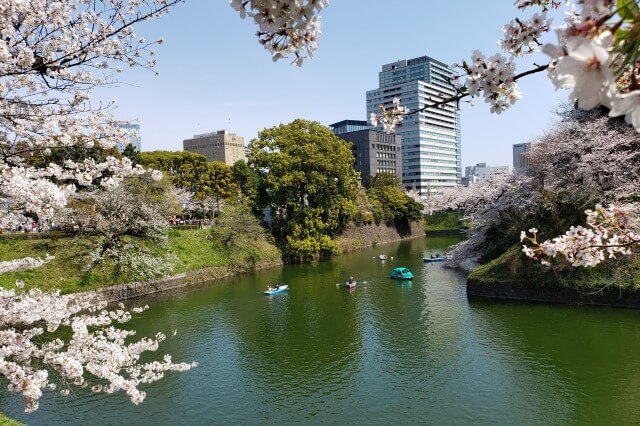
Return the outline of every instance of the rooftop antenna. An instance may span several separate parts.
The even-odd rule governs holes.
[[[228,130],[230,133],[231,125],[231,120],[229,116],[228,121]]]

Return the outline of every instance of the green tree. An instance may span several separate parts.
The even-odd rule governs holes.
[[[382,217],[377,217],[378,220],[383,220],[388,223],[395,222],[406,222],[420,220],[422,216],[423,205],[414,200],[406,194],[399,179],[396,175],[387,173],[379,173],[371,178],[368,183],[367,193],[374,208],[374,212],[382,212]]]
[[[227,248],[237,247],[241,248],[252,244],[250,243],[259,239],[266,239],[266,235],[265,231],[259,223],[257,218],[251,212],[248,204],[246,201],[238,199],[236,203],[230,203],[223,208],[220,214],[216,225],[212,227],[212,234],[213,238]]]
[[[239,187],[242,194],[252,200],[255,199],[257,193],[258,179],[257,175],[248,165],[244,160],[237,160],[233,166],[233,175],[236,183]]]
[[[336,245],[333,237],[339,234],[354,214],[356,209],[355,199],[357,180],[353,164],[354,160],[349,144],[335,136],[329,129],[319,123],[299,119],[290,123],[263,130],[250,144],[249,167],[256,171],[258,178],[257,208],[271,208],[274,214],[273,231],[286,256],[293,261],[306,261],[320,254],[334,253]]]
[[[150,152],[143,152],[139,154],[140,163],[143,167],[158,169],[167,172],[171,178],[173,184],[178,187],[185,189],[195,194],[197,198],[206,196],[206,190],[203,178],[207,171],[207,158],[200,154],[186,151],[152,151]]]
[[[134,166],[140,163],[140,153],[133,145],[129,143],[125,148],[122,153],[123,156],[129,158],[132,162]]]
[[[252,212],[247,197],[239,196],[223,206],[216,223],[211,230],[212,241],[221,248],[235,264],[255,267],[256,263],[270,256],[268,253],[272,253],[272,240]]]
[[[206,172],[200,176],[200,181],[205,195],[214,197],[217,211],[220,211],[220,200],[236,195],[239,189],[234,179],[233,170],[231,167],[222,162],[213,161],[206,164]]]

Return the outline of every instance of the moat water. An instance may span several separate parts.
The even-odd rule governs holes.
[[[317,265],[292,265],[135,301],[132,305],[149,304],[151,308],[130,323],[143,336],[175,330],[179,333],[162,343],[160,353],[172,353],[175,361],[197,361],[200,366],[186,373],[169,373],[164,380],[144,387],[148,398],[139,406],[132,405],[125,394],[91,394],[80,390],[67,397],[47,393],[36,413],[25,414],[20,396],[0,389],[0,411],[29,424],[128,425],[289,424],[294,423],[317,424],[533,424],[640,423],[640,310],[467,300],[464,276],[437,263],[424,265],[421,257],[443,252],[457,240],[454,236],[412,240],[351,253]],[[388,279],[390,270],[400,265],[409,268],[416,277],[408,283]],[[277,282],[289,284],[288,294],[266,298],[262,293],[266,286]],[[335,285],[355,276],[358,286],[353,292]],[[390,257],[385,262],[375,259],[381,252]]]

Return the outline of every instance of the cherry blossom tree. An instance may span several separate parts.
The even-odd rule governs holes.
[[[0,142],[0,228],[11,228],[37,221],[42,229],[50,226],[53,211],[64,206],[68,196],[78,188],[96,184],[113,188],[123,177],[141,174],[143,169],[133,166],[129,160],[109,157],[101,163],[91,159],[79,162],[69,160],[60,165],[50,164],[45,160],[55,151],[100,146],[109,148],[125,138],[126,134],[109,115],[112,105],[90,102],[90,92],[96,87],[109,85],[123,66],[153,68],[153,47],[163,40],[149,42],[135,34],[133,25],[142,21],[157,18],[181,0],[146,0],[124,3],[118,0],[102,1],[64,0],[53,2],[45,0],[4,0],[0,9]],[[34,156],[42,157],[41,167],[31,165],[25,160]]]
[[[318,40],[321,34],[321,29],[319,12],[329,4],[328,0],[230,0],[230,5],[237,11],[243,19],[249,16],[258,26],[257,36],[259,41],[271,54],[274,61],[291,55],[295,58],[292,63],[297,66],[301,66],[305,58],[311,58],[318,45]]]
[[[561,257],[574,266],[593,266],[608,258],[631,254],[639,242],[640,227],[637,203],[639,192],[637,183],[640,172],[640,138],[635,130],[620,117],[610,118],[604,108],[586,111],[566,106],[560,110],[562,120],[555,124],[552,130],[535,141],[529,154],[530,166],[525,172],[502,176],[464,188],[456,188],[431,196],[427,206],[430,210],[453,209],[463,210],[473,224],[470,238],[456,247],[450,255],[451,264],[455,264],[469,257],[483,256],[491,246],[490,240],[502,240],[508,247],[512,245],[523,226],[529,226],[529,231],[521,232],[521,240],[528,243],[522,250],[529,256],[548,264],[552,258]],[[540,235],[555,235],[570,227],[564,235],[540,242]],[[580,213],[586,210],[586,220]]]
[[[125,139],[127,135],[110,116],[112,104],[91,103],[90,94],[95,87],[110,85],[122,66],[153,68],[153,47],[163,40],[147,41],[134,33],[134,24],[161,16],[181,0],[94,1],[80,0],[3,0],[0,5],[0,163],[0,228],[11,229],[37,221],[41,229],[50,226],[71,195],[80,188],[99,189],[105,194],[117,187],[124,178],[147,173],[140,167],[134,167],[130,160],[107,157],[103,162],[89,157],[79,161],[70,158],[60,164],[49,160],[53,154],[98,146],[108,148]],[[169,354],[162,361],[140,362],[141,353],[156,350],[165,336],[161,333],[135,341],[130,341],[135,332],[114,325],[128,322],[132,315],[121,306],[114,310],[107,310],[105,303],[94,296],[49,294],[33,289],[26,293],[19,289],[24,283],[18,282],[15,290],[0,289],[0,375],[9,381],[8,389],[23,394],[27,411],[35,410],[44,390],[57,391],[68,396],[70,386],[91,386],[92,391],[110,393],[122,390],[138,405],[146,396],[138,386],[161,379],[166,371],[185,371],[196,364],[173,363]],[[50,260],[28,257],[0,263],[0,272],[38,268]],[[154,180],[162,179],[161,173],[152,171],[147,175]],[[41,158],[39,162],[28,161],[35,157]]]
[[[562,198],[586,213],[586,226],[574,225],[563,235],[538,243],[538,231],[535,227],[521,234],[521,241],[527,241],[530,246],[523,246],[523,252],[547,265],[553,257],[561,256],[574,266],[594,266],[607,259],[631,254],[640,241],[637,237],[640,229],[637,201],[639,193],[638,180],[640,173],[640,139],[635,131],[622,120],[607,117],[605,109],[589,111],[575,110],[567,114],[569,120],[563,123],[554,131],[542,137],[531,153],[531,175],[542,183],[545,189],[558,194],[565,194]]]
[[[452,188],[432,195],[426,200],[426,207],[429,212],[452,210],[464,211],[465,219],[473,224],[469,232],[469,238],[453,247],[447,255],[447,265],[457,267],[469,259],[476,260],[487,255],[490,246],[489,242],[496,235],[511,242],[508,234],[513,234],[513,239],[517,237],[516,233],[510,230],[512,223],[527,223],[541,210],[545,209],[545,203],[536,181],[525,175],[516,174],[496,175],[489,179],[478,182],[467,187]]]
[[[154,382],[162,378],[167,371],[187,371],[196,363],[173,363],[170,355],[165,355],[161,361],[140,362],[141,355],[145,352],[157,350],[159,345],[166,337],[161,333],[132,342],[130,338],[136,333],[114,325],[127,323],[131,318],[131,314],[121,303],[116,310],[106,310],[106,304],[89,295],[61,295],[57,292],[47,294],[35,288],[26,293],[16,290],[0,289],[0,374],[8,380],[8,390],[22,393],[27,413],[36,410],[43,391],[57,391],[63,396],[68,396],[71,386],[90,387],[93,392],[111,393],[123,390],[135,405],[144,401],[145,392],[139,389],[139,385]],[[133,308],[132,313],[141,313],[145,308]]]

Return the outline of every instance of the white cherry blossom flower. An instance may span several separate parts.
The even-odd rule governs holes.
[[[615,82],[613,73],[610,67],[610,57],[609,50],[612,44],[611,34],[607,33],[595,39],[591,39],[583,37],[574,37],[568,40],[566,46],[567,54],[558,58],[556,65],[548,71],[550,78],[558,88],[566,88],[573,89],[571,99],[576,100],[580,108],[589,110],[599,105],[609,105],[608,87]]]

